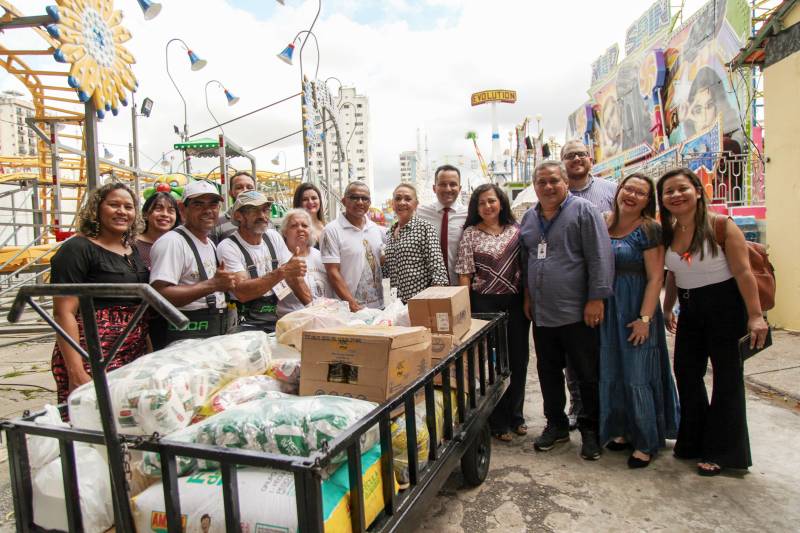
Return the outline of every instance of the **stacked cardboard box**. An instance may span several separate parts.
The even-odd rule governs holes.
[[[431,367],[431,332],[425,327],[363,326],[355,328],[328,328],[304,332],[302,347],[302,369],[300,381],[300,395],[338,395],[379,402],[383,402],[403,390],[411,383],[426,373]]]

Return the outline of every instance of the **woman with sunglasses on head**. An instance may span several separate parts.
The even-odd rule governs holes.
[[[314,185],[310,183],[302,183],[296,188],[293,199],[293,208],[301,208],[306,210],[310,215],[312,222],[311,230],[312,232],[311,236],[315,242],[315,247],[319,247],[319,240],[325,227],[326,223],[323,212],[322,196],[319,189]]]
[[[508,312],[510,384],[489,419],[491,432],[499,441],[510,442],[513,437],[512,432],[521,436],[527,434],[527,427],[523,412],[525,387],[529,357],[529,336],[530,322],[525,316],[523,309],[523,291],[520,255],[520,229],[511,210],[507,195],[496,184],[484,184],[475,189],[470,199],[455,270],[459,275],[459,283],[470,288],[471,307],[473,312]]]
[[[134,244],[141,222],[136,198],[131,190],[123,183],[109,183],[91,192],[78,214],[78,234],[63,243],[51,260],[51,283],[98,283],[111,284],[148,282],[148,271]],[[64,403],[73,389],[91,380],[89,363],[61,336],[57,336],[52,357],[52,370],[56,384],[58,403]],[[94,303],[96,320],[102,346],[112,346],[126,328],[141,303],[139,299],[95,298]],[[86,347],[83,321],[79,311],[79,302],[76,296],[54,297],[54,319],[70,337]],[[112,370],[135,360],[147,351],[148,324],[146,320],[141,320],[123,342],[106,370]]]
[[[654,218],[656,209],[655,187],[649,177],[634,173],[621,180],[616,193],[613,208],[606,218],[615,259],[614,293],[605,301],[605,317],[601,325],[600,376],[600,440],[611,451],[633,450],[627,461],[630,468],[646,468],[657,451],[665,446],[665,439],[674,439],[677,433],[677,400],[671,372],[663,316],[659,301],[664,269],[664,248],[662,244],[660,227]]]
[[[668,273],[664,306],[667,329],[676,333],[674,367],[680,403],[680,425],[674,451],[675,456],[682,459],[697,459],[698,475],[715,476],[724,468],[746,469],[752,465],[746,417],[743,369],[738,347],[738,340],[750,332],[752,347],[763,348],[769,327],[762,316],[756,281],[751,271],[745,237],[732,220],[725,221],[725,249],[719,247],[714,234],[714,216],[708,212],[702,182],[694,172],[686,167],[667,172],[660,178],[657,187]],[[709,358],[713,369],[713,392],[709,403],[704,381]],[[680,311],[677,323],[673,311],[676,295],[679,299]]]

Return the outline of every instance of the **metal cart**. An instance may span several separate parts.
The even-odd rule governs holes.
[[[28,434],[59,439],[69,531],[83,531],[74,447],[79,442],[107,446],[116,532],[134,532],[126,475],[129,450],[154,452],[160,455],[168,532],[180,533],[182,529],[176,457],[189,457],[217,461],[221,469],[226,532],[240,532],[237,466],[267,467],[289,472],[294,476],[298,525],[301,532],[322,532],[324,528],[322,504],[322,474],[338,453],[347,453],[352,531],[366,531],[362,478],[360,437],[371,428],[379,426],[384,510],[368,529],[375,532],[412,530],[459,462],[466,483],[479,486],[488,474],[491,451],[491,438],[487,419],[505,391],[509,374],[506,314],[473,315],[490,322],[462,343],[429,372],[328,443],[327,448],[306,458],[204,445],[180,443],[155,435],[148,437],[120,435],[116,432],[105,369],[124,339],[120,339],[103,355],[94,315],[93,298],[141,298],[143,303],[121,337],[125,338],[150,306],[179,328],[188,324],[185,317],[147,284],[56,284],[21,287],[8,317],[12,322],[19,318],[25,305],[31,306],[61,335],[64,331],[33,299],[42,296],[78,296],[88,350],[69,338],[70,344],[90,362],[104,432],[42,425],[32,422],[40,412],[1,422],[7,438],[17,532],[42,531],[33,521],[32,475],[28,458],[27,438]],[[404,413],[408,448],[409,488],[396,493],[394,483],[393,454],[390,415],[399,409]],[[414,403],[424,395],[429,440],[427,463],[420,468]],[[434,378],[442,378],[444,435],[437,435]],[[451,370],[455,371],[455,390],[451,384]]]

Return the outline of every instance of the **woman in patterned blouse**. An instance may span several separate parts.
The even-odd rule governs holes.
[[[383,276],[390,278],[390,286],[397,289],[398,297],[404,304],[411,298],[426,288],[433,286],[445,286],[449,284],[448,274],[444,264],[438,237],[432,225],[415,215],[418,204],[416,189],[408,184],[401,184],[394,189],[392,200],[392,206],[397,218],[385,236],[385,246],[383,262]]]
[[[492,434],[498,439],[507,442],[512,440],[513,434],[525,435],[528,429],[523,414],[524,394],[529,354],[529,321],[524,317],[520,254],[519,227],[511,211],[509,200],[505,193],[495,184],[484,184],[475,189],[470,200],[456,266],[460,284],[469,286],[472,312],[507,312],[509,316],[508,328],[509,354],[511,373],[510,385],[489,419]]]

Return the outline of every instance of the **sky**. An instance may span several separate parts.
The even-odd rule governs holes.
[[[491,151],[491,127],[489,106],[470,107],[470,93],[487,89],[516,89],[517,104],[498,104],[499,132],[505,150],[509,131],[526,117],[540,116],[545,136],[563,140],[568,115],[586,101],[592,62],[616,41],[623,50],[625,29],[650,6],[652,0],[619,0],[611,3],[586,0],[482,0],[286,0],[283,6],[272,0],[160,0],[164,8],[156,19],[145,22],[135,0],[115,0],[115,7],[124,13],[123,23],[134,36],[126,45],[138,61],[133,70],[139,82],[136,99],[151,98],[155,103],[151,117],[139,119],[141,166],[146,170],[157,163],[178,139],[172,128],[184,122],[183,103],[166,74],[165,47],[170,38],[181,38],[209,65],[194,73],[179,42],[168,47],[169,69],[187,103],[187,120],[190,134],[215,126],[205,104],[205,85],[216,78],[242,100],[228,108],[222,90],[213,84],[208,87],[208,102],[217,119],[224,121],[300,92],[300,72],[296,53],[293,67],[275,58],[299,31],[308,28],[321,1],[322,11],[314,29],[320,48],[319,59],[311,43],[305,50],[302,64],[307,75],[318,67],[321,80],[333,76],[370,98],[370,145],[377,201],[386,199],[399,181],[399,153],[416,149],[416,129],[426,131],[432,161],[447,155],[474,156],[471,142],[464,139],[466,131],[477,130],[479,146],[486,157]],[[299,97],[224,126],[225,133],[246,150],[301,129]],[[99,140],[118,158],[127,158],[131,132],[130,109],[125,107],[116,118],[110,115],[99,124]],[[270,160],[283,151],[288,169],[303,165],[302,138],[297,135],[254,152],[260,169],[282,171],[285,165],[273,166]],[[29,30],[13,30],[0,37],[5,47],[41,46],[42,41]],[[49,0],[14,0],[28,15],[43,14]],[[0,89],[24,89],[14,77],[1,71]],[[685,1],[684,19],[704,3],[700,0]],[[217,161],[195,159],[194,170],[210,170]],[[232,160],[234,167],[248,168],[246,159]],[[53,65],[51,57],[42,57],[43,65]]]

